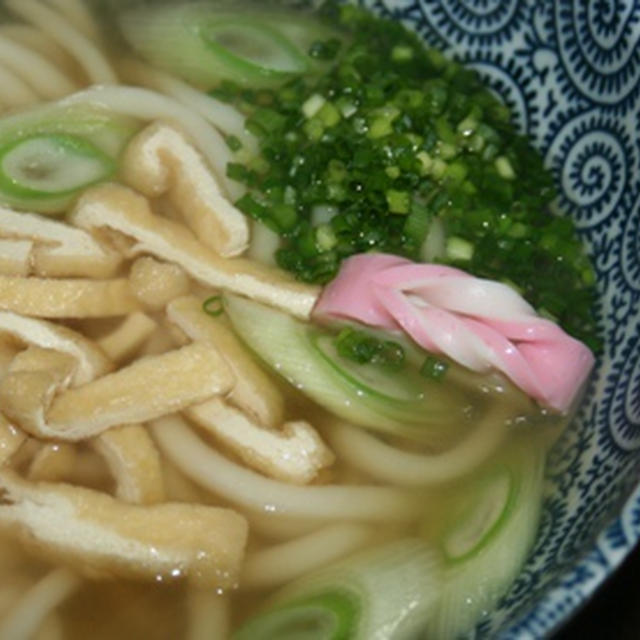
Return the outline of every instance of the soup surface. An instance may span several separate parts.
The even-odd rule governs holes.
[[[569,222],[548,213],[554,183],[536,152],[511,126],[508,112],[471,72],[425,48],[412,33],[352,6],[328,3],[315,12],[230,3],[93,3],[80,0],[4,0],[0,38],[0,638],[404,638],[420,636],[448,639],[471,631],[509,589],[532,547],[541,506],[546,452],[569,421],[599,344],[591,317],[594,275]]]

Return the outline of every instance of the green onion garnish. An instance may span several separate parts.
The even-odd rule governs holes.
[[[375,364],[397,370],[403,367],[405,359],[405,352],[401,345],[393,341],[380,339],[365,332],[348,327],[341,330],[335,340],[335,347],[338,354],[342,357],[360,364]]]
[[[434,356],[428,356],[424,362],[420,369],[420,374],[428,379],[437,380],[442,380],[446,374],[449,366],[448,363]]]
[[[332,279],[345,257],[371,251],[391,253],[419,260],[432,253],[425,250],[433,224],[438,224],[442,249],[435,254],[442,263],[459,265],[476,277],[513,281],[533,307],[551,312],[567,332],[592,345],[599,342],[593,320],[594,275],[571,220],[553,215],[549,206],[555,196],[554,181],[541,156],[510,123],[510,112],[484,85],[475,72],[429,48],[399,23],[378,18],[359,7],[330,2],[335,36],[343,39],[339,52],[321,72],[289,79],[278,87],[259,91],[237,90],[235,104],[245,111],[260,143],[260,171],[252,159],[245,175],[234,169],[234,177],[248,186],[252,200],[242,199],[237,206],[280,233],[283,242],[276,256],[277,263],[303,281],[322,284]],[[281,224],[285,187],[296,193],[295,216]],[[330,221],[314,219],[313,212],[322,206],[337,210]],[[322,52],[321,38],[312,45],[318,54]]]
[[[223,314],[224,310],[223,297],[220,295],[215,295],[208,298],[203,302],[202,307],[203,311],[209,315],[213,317],[217,317]]]

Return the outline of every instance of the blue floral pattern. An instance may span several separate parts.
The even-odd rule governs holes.
[[[571,215],[594,258],[601,296],[597,312],[606,343],[578,421],[560,440],[548,463],[549,488],[537,544],[528,563],[498,611],[480,623],[474,638],[536,639],[546,635],[569,616],[618,565],[640,537],[640,0],[359,0],[379,13],[403,21],[431,44],[475,68],[514,111],[517,125],[532,138],[554,172],[559,192],[555,207],[560,215]]]

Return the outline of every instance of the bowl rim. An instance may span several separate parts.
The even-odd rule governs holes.
[[[558,574],[540,598],[512,620],[498,635],[499,640],[534,640],[558,633],[577,616],[602,589],[613,576],[635,548],[640,548],[640,468],[636,468],[635,472],[638,477],[633,488],[620,509],[608,521],[591,543],[587,545],[577,562],[572,563],[570,567]],[[591,576],[588,581],[583,580],[585,575]]]

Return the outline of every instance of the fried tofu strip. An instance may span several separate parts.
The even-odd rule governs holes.
[[[167,316],[192,340],[214,345],[226,360],[236,377],[236,383],[226,399],[214,398],[202,404],[192,406],[185,411],[185,415],[204,428],[249,465],[271,477],[303,485],[313,480],[321,469],[333,463],[334,456],[310,424],[302,421],[283,423],[284,402],[278,389],[257,364],[232,331],[219,320],[206,315],[202,309],[202,304],[194,295],[173,300],[167,307]]]
[[[147,506],[127,504],[97,491],[63,484],[28,483],[9,471],[0,472],[0,527],[14,530],[28,547],[50,561],[60,561],[91,577],[118,577],[152,581],[184,578],[201,587],[227,589],[236,586],[247,538],[247,523],[243,516],[229,509],[189,504],[171,503]]]
[[[149,256],[143,256],[134,261],[131,267],[129,277],[131,287],[135,296],[148,308],[155,311],[162,309],[173,299],[187,294],[191,286],[190,278],[178,264],[159,261]]]
[[[70,218],[71,223],[87,230],[112,229],[135,241],[129,249],[129,257],[147,253],[179,265],[193,278],[206,286],[227,290],[246,296],[276,307],[303,319],[308,318],[319,294],[319,287],[297,282],[287,274],[279,270],[263,266],[242,258],[224,259],[200,243],[187,228],[170,220],[153,215],[148,200],[128,188],[113,184],[92,187],[81,196]]]
[[[201,404],[190,407],[183,413],[189,418],[212,434],[218,440],[222,442],[248,465],[270,477],[297,484],[306,484],[313,480],[321,470],[334,462],[334,456],[311,425],[304,421],[294,421],[283,423],[281,431],[276,431],[257,425],[240,411],[230,406],[223,399],[215,398]]]
[[[74,445],[67,443],[44,443],[36,453],[30,462],[27,476],[30,480],[37,481],[46,481],[50,482],[61,481],[70,475],[77,460],[77,451]]]
[[[31,435],[50,437],[51,433],[45,422],[44,414],[56,393],[66,388],[71,384],[76,367],[76,362],[73,357],[61,352],[31,346],[15,356],[6,374],[0,381],[0,406],[5,416]],[[41,422],[45,429],[38,428]]]
[[[225,326],[221,320],[207,315],[203,311],[201,301],[194,296],[186,296],[173,301],[166,307],[167,318],[178,327],[193,341],[202,341],[212,344],[223,356],[231,368],[236,378],[236,383],[228,395],[227,399],[258,423],[267,427],[276,428],[282,423],[284,414],[284,401],[278,388],[261,368],[229,327]]]
[[[100,348],[82,335],[66,327],[48,321],[20,316],[12,312],[0,311],[0,336],[4,334],[12,337],[22,343],[56,351],[69,355],[77,362],[72,377],[72,384],[78,385],[83,384],[112,370],[113,366]]]
[[[96,452],[103,457],[116,483],[116,497],[126,502],[140,504],[150,504],[161,502],[165,496],[160,456],[156,446],[145,428],[137,423],[114,428],[102,433],[91,440],[91,445]],[[77,457],[77,448],[71,443],[59,442],[43,444],[31,461],[28,471],[28,479],[35,481],[63,481],[71,476]],[[26,438],[22,431],[13,427],[0,413],[0,462],[4,452],[9,457]]]
[[[100,347],[108,356],[113,361],[119,363],[133,356],[135,353],[153,333],[157,329],[158,325],[152,318],[141,312],[135,312],[127,317],[112,331],[96,341]]]
[[[11,423],[0,413],[0,466],[2,466],[17,450],[27,438],[26,434],[20,429],[16,427]]]
[[[73,441],[97,435],[113,426],[147,421],[204,401],[215,395],[227,393],[234,384],[233,374],[225,362],[210,345],[193,344],[164,354],[143,358],[124,368],[78,387],[68,388],[73,374],[74,360],[58,352],[37,353],[34,362],[25,362],[26,356],[14,358],[14,366],[0,382],[0,403],[6,416],[36,437],[61,439]]]
[[[0,310],[11,311],[27,316],[46,318],[88,318],[120,316],[140,310],[142,305],[132,293],[128,279],[122,278],[107,280],[63,279],[54,279],[0,275]]]
[[[29,242],[27,272],[18,275],[36,275],[46,277],[73,277],[108,278],[116,272],[122,261],[121,255],[98,241],[91,234],[60,221],[44,217],[34,213],[20,212],[0,206],[0,238]],[[26,251],[26,244],[21,251]]]
[[[4,375],[16,354],[23,348],[21,344],[10,335],[0,331],[0,378]]]
[[[167,193],[171,202],[180,212],[186,222],[201,242],[221,256],[230,257],[239,255],[245,251],[249,242],[249,226],[246,217],[223,194],[221,186],[197,149],[185,139],[181,132],[168,124],[157,122],[147,127],[134,138],[128,146],[123,157],[122,173],[127,183],[148,197],[153,198]]]
[[[30,240],[8,239],[4,239],[0,238],[0,274],[11,276],[25,276],[29,275],[31,268],[31,255],[33,248],[33,244]]]
[[[139,424],[132,424],[114,428],[103,433],[92,440],[92,446],[105,460],[116,482],[116,497],[125,502],[137,504],[153,504],[163,501],[165,495],[160,454],[145,427]]]

